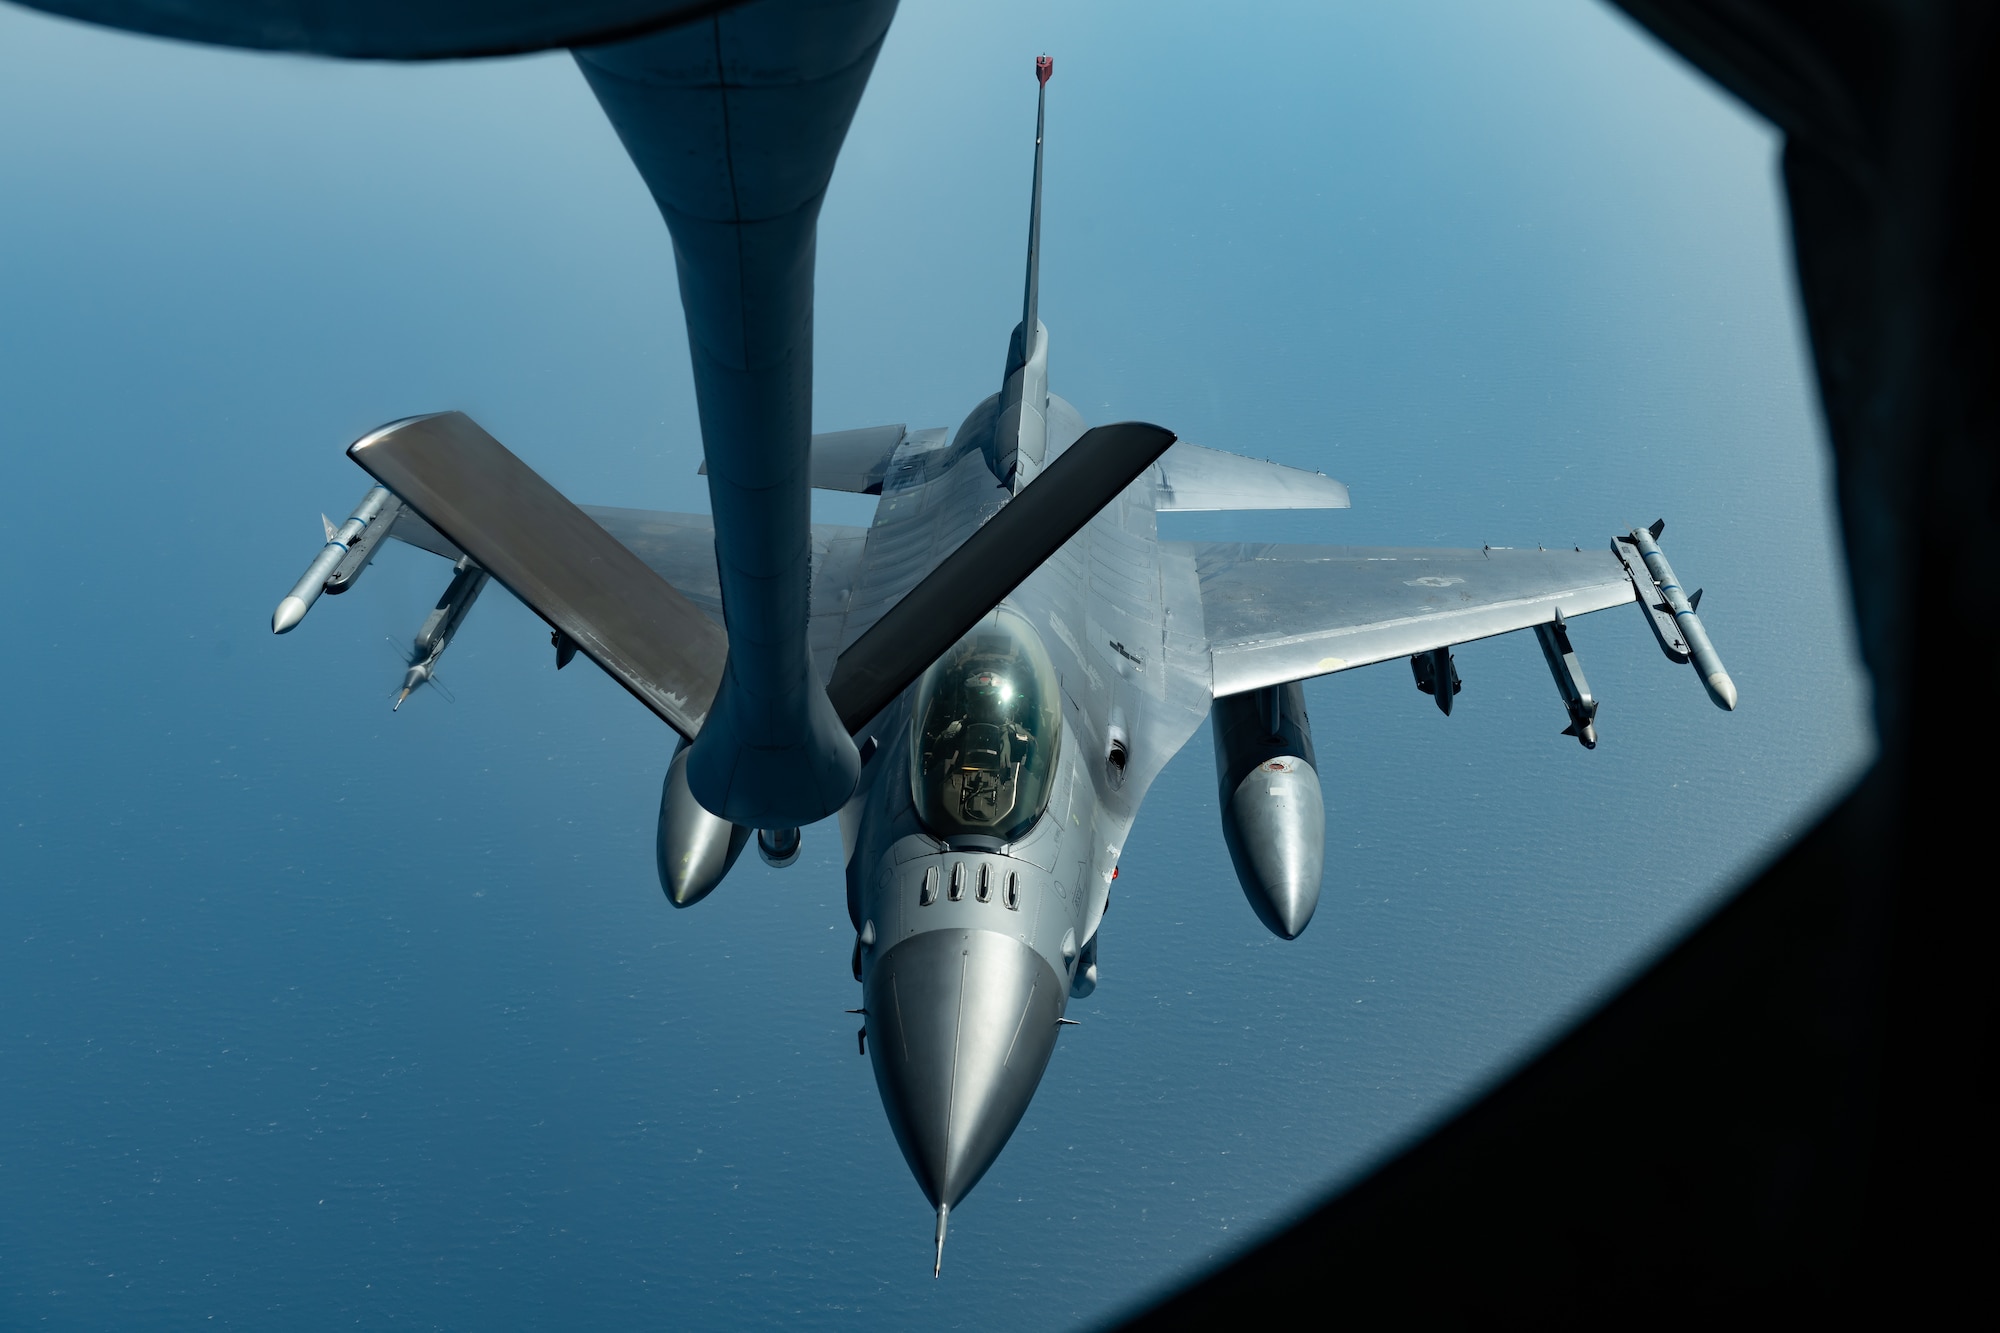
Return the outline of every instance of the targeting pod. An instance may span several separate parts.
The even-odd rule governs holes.
[[[275,608],[272,624],[274,634],[284,634],[296,626],[324,590],[343,591],[355,580],[392,524],[401,505],[387,488],[377,486],[370,489],[345,522],[336,530],[325,519],[327,543],[288,595]],[[374,529],[364,554],[355,560],[357,545]],[[346,575],[339,588],[330,590],[330,582],[342,571]]]
[[[1739,694],[1714,648],[1697,613],[1701,590],[1687,597],[1656,541],[1665,528],[1663,518],[1649,527],[1635,527],[1629,535],[1613,539],[1612,548],[1632,575],[1641,603],[1663,651],[1673,662],[1692,662],[1711,699],[1723,710],[1735,710]]]
[[[468,557],[461,557],[456,564],[453,578],[420,629],[414,641],[409,668],[391,711],[397,710],[416,688],[432,680],[436,664],[491,576]]]
[[[1592,695],[1569,637],[1564,619],[1559,610],[1553,622],[1535,626],[1534,630],[1570,719],[1570,726],[1560,734],[1576,737],[1585,749],[1594,749],[1597,740],[1593,721],[1599,705]]]

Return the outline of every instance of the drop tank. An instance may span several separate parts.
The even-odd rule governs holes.
[[[1295,682],[1216,699],[1211,712],[1223,832],[1239,882],[1259,920],[1284,939],[1296,938],[1310,921],[1320,894],[1325,842],[1325,812],[1302,687]]]

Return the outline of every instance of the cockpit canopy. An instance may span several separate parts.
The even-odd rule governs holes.
[[[1062,738],[1058,681],[1047,653],[1029,622],[1011,609],[997,608],[924,674],[912,713],[912,782],[917,815],[937,837],[978,835],[1011,841],[1027,831],[1047,806]]]

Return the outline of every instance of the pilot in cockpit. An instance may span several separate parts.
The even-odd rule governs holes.
[[[1002,609],[953,649],[926,674],[913,709],[913,776],[918,813],[935,833],[1012,837],[1034,822],[1046,804],[1060,730],[1054,674],[1031,629],[1013,611]]]
[[[1010,681],[996,670],[983,668],[970,671],[963,680],[963,717],[953,719],[937,736],[932,758],[944,768],[946,785],[957,799],[959,818],[968,824],[992,826],[1008,815],[1014,807],[1016,782],[1020,768],[1032,758],[1034,736],[1012,717],[1018,697]]]

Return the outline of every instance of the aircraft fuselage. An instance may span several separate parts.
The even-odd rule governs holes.
[[[842,815],[849,907],[857,937],[869,1053],[889,1118],[914,1174],[935,1206],[955,1206],[990,1166],[1023,1114],[1050,1058],[1069,999],[1094,986],[1096,940],[1119,857],[1145,791],[1210,709],[1199,595],[1192,559],[1159,545],[1151,487],[1136,484],[1015,591],[967,640],[976,655],[982,633],[993,633],[998,654],[967,661],[963,677],[1016,696],[997,713],[986,704],[928,698],[959,684],[919,681],[862,732],[862,781]],[[979,405],[948,443],[938,433],[905,441],[888,469],[863,563],[868,572],[856,599],[893,601],[1007,500],[987,437],[1012,422],[997,396]],[[1005,716],[1023,691],[1004,663],[1025,659],[1045,653],[1052,729]],[[1047,398],[1048,457],[1052,458],[1082,434],[1085,425],[1068,402]],[[1034,644],[1007,655],[1007,641],[1031,636]],[[958,707],[967,719],[932,720]]]

